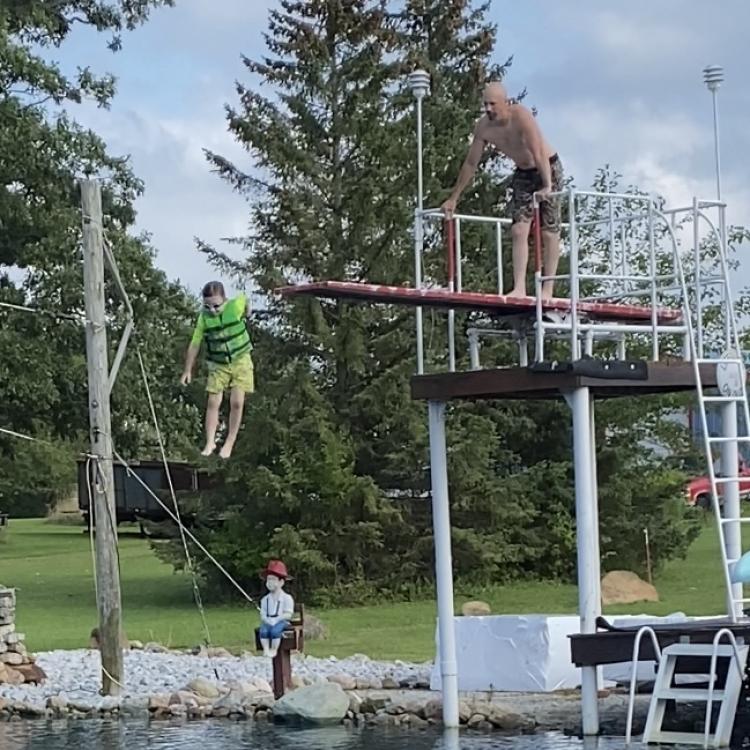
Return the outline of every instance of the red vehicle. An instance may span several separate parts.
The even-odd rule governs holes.
[[[707,475],[695,478],[689,482],[686,488],[687,501],[690,506],[694,505],[706,509],[711,509],[711,488],[710,479]],[[741,499],[750,497],[750,466],[742,459],[740,459],[738,471],[739,481],[739,490]],[[721,501],[725,484],[718,484],[719,499]]]

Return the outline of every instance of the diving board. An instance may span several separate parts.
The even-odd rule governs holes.
[[[323,298],[348,299],[383,304],[394,304],[440,308],[446,309],[483,310],[499,316],[508,316],[535,312],[536,300],[533,296],[524,298],[480,292],[458,292],[437,288],[418,288],[343,281],[318,281],[283,287],[276,290],[285,297],[313,296]],[[576,307],[579,312],[601,320],[616,321],[634,321],[650,323],[652,319],[652,307],[608,302],[580,301]],[[680,309],[657,308],[657,322],[661,324],[679,323],[683,317]],[[565,298],[554,298],[541,304],[544,311],[570,312],[572,306],[570,300]]]

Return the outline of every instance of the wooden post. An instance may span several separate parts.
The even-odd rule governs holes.
[[[102,224],[101,185],[94,180],[84,180],[80,183],[83,214],[83,259],[90,430],[91,454],[98,457],[87,480],[91,482],[92,509],[95,526],[95,560],[99,622],[99,638],[102,669],[102,695],[118,696],[123,682],[123,657],[120,639],[121,629],[121,598],[118,563],[115,494],[112,452],[108,359],[105,311],[103,235]]]
[[[273,686],[274,698],[277,700],[283,696],[286,692],[292,688],[291,649],[280,648],[276,656],[272,659],[273,677]]]

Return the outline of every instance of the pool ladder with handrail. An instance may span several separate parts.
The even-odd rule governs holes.
[[[729,746],[743,681],[748,651],[748,645],[738,645],[732,631],[726,628],[719,630],[714,637],[712,644],[692,643],[677,643],[660,650],[655,632],[650,626],[643,626],[637,633],[634,645],[626,733],[626,745],[631,743],[638,659],[641,639],[646,634],[651,638],[658,668],[642,740],[643,744],[689,744],[700,745],[705,748],[717,748]],[[704,732],[683,732],[662,730],[667,701],[706,701]],[[679,657],[710,657],[710,664],[708,688],[687,688],[671,686]],[[717,674],[717,662],[719,658],[728,658],[732,661],[727,670],[725,685],[722,690],[715,689]],[[715,730],[711,734],[711,721],[713,704],[717,701],[721,704]],[[725,637],[728,641],[727,646],[720,643]]]

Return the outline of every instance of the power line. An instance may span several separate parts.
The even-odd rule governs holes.
[[[41,308],[4,302],[0,301],[0,307],[18,311],[44,315],[58,319],[69,320],[84,325],[87,321],[83,314],[72,314],[59,312]]]
[[[180,527],[185,533],[228,580],[243,596],[249,603],[256,604],[255,599],[248,594],[243,588],[194,535],[190,531],[178,517],[154,492],[133,469],[131,465],[116,451],[112,452],[118,463],[124,467],[128,474],[134,478]],[[0,433],[31,442],[37,442],[55,447],[55,444],[48,440],[0,427]],[[96,461],[102,457],[81,451],[74,451],[76,455]],[[177,506],[175,495],[173,494],[175,509]]]

